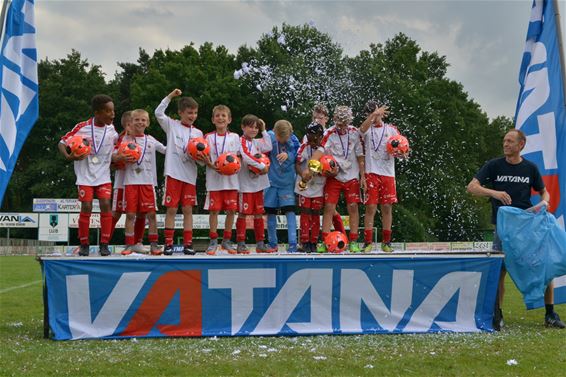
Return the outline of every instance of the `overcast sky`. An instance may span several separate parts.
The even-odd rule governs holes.
[[[192,41],[198,46],[207,41],[226,46],[234,54],[242,44],[254,46],[261,35],[284,22],[293,25],[312,23],[321,31],[330,34],[351,57],[372,43],[382,43],[401,31],[413,39],[425,50],[445,55],[449,64],[448,77],[461,83],[469,94],[491,118],[500,115],[513,116],[519,88],[517,81],[532,0],[498,1],[354,1],[98,1],[41,0],[36,2],[37,47],[40,58],[59,59],[65,57],[74,47],[91,63],[100,65],[111,79],[118,68],[116,62],[136,62],[140,46],[150,53],[157,49],[179,49]],[[563,30],[565,28],[566,1],[559,1]]]

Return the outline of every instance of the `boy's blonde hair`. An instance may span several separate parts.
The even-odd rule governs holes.
[[[215,113],[221,111],[226,111],[231,118],[231,111],[229,107],[225,105],[220,104],[221,105],[219,105],[214,106],[212,113],[213,117]]]
[[[149,120],[149,114],[146,110],[142,109],[136,109],[132,111],[131,110],[131,114],[132,118],[139,114],[144,114]]]
[[[293,131],[293,129],[292,125],[289,121],[285,120],[278,120],[275,124],[273,130],[276,135],[280,137],[289,137]]]
[[[123,128],[125,129],[125,124],[132,120],[132,111],[126,111],[122,114],[121,118],[120,123],[122,127]]]

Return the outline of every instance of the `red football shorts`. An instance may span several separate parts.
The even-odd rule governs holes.
[[[359,180],[355,179],[345,182],[339,181],[333,177],[327,178],[324,190],[324,201],[333,204],[337,204],[339,200],[340,194],[343,190],[347,205],[348,204],[357,203],[361,203],[360,196],[360,187]]]
[[[321,210],[323,208],[324,202],[324,197],[316,197],[312,198],[299,195],[299,207],[307,209],[317,210]]]
[[[126,209],[125,193],[123,188],[117,188],[119,189],[114,189],[113,193],[112,206],[112,211],[117,212],[124,213]]]
[[[264,202],[263,191],[252,193],[239,193],[239,213],[245,215],[260,215],[264,213]]]
[[[155,192],[153,185],[125,185],[126,211],[128,213],[144,213],[156,211],[156,207]]]
[[[386,176],[370,173],[365,175],[366,179],[367,191],[366,193],[365,204],[375,205],[380,204],[391,204],[399,202],[396,195],[396,190],[395,177],[390,176]]]
[[[238,209],[238,190],[222,190],[220,191],[210,191],[207,196],[207,202],[205,205],[205,209],[212,211],[224,211],[228,210],[237,211]]]
[[[78,191],[79,201],[84,202],[92,202],[95,194],[97,199],[110,199],[112,196],[112,187],[111,183],[107,183],[98,186],[94,186],[78,185]]]
[[[196,186],[192,184],[167,176],[165,183],[165,194],[163,198],[163,206],[177,208],[180,202],[182,207],[189,206],[194,206],[197,204],[196,195]]]

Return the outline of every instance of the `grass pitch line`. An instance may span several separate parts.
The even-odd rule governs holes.
[[[42,280],[35,280],[37,281],[32,281],[32,282],[17,286],[5,288],[0,290],[0,294],[1,294],[15,290],[28,287],[42,282]]]

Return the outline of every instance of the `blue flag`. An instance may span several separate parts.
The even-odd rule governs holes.
[[[564,102],[564,84],[561,72],[559,42],[553,1],[543,0],[535,0],[533,3],[522,62],[519,75],[520,88],[515,117],[515,127],[523,131],[527,136],[527,143],[522,153],[525,158],[535,163],[540,171],[550,196],[550,205],[549,210],[553,213],[562,229],[564,229],[566,210],[566,110]],[[566,302],[566,276],[555,280],[555,303]],[[533,202],[538,202],[541,198],[535,197]]]
[[[38,89],[37,56],[35,37],[34,0],[13,0],[9,6],[5,24],[0,57],[0,194],[0,203],[2,203],[5,191],[16,163],[18,156],[25,141],[38,116]]]

